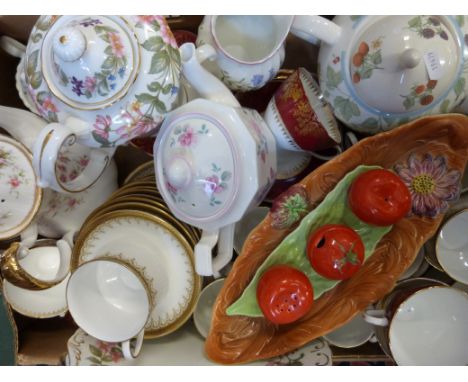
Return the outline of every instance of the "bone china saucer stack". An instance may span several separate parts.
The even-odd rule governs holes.
[[[117,258],[138,269],[148,282],[154,307],[145,326],[145,339],[156,338],[173,332],[189,319],[193,311],[201,289],[202,279],[195,271],[194,264],[193,248],[200,238],[200,233],[197,229],[177,220],[170,212],[157,190],[153,172],[147,170],[148,165],[143,165],[136,169],[127,179],[123,187],[116,191],[109,200],[90,214],[78,235],[73,251],[72,272],[83,263],[99,258]]]

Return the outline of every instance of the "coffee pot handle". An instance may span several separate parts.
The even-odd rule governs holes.
[[[63,145],[74,145],[81,137],[89,132],[89,125],[85,122],[73,117],[69,117],[64,124],[56,123],[52,123],[43,128],[36,140],[33,147],[33,165],[38,181],[39,186],[44,188],[48,187],[63,193],[74,193],[83,191],[88,188],[96,182],[107,166],[115,152],[115,148],[95,148],[90,151],[88,164],[81,173],[75,179],[64,182],[60,178],[56,173],[56,163],[59,157],[60,150]]]
[[[12,56],[19,58],[21,58],[25,55],[26,51],[26,46],[14,39],[10,37],[6,36],[2,36],[0,39],[0,45],[3,50]]]
[[[312,15],[298,15],[294,17],[293,23],[290,29],[291,33],[311,43],[316,44],[321,41],[327,44],[332,45],[336,43],[340,37],[341,33],[341,27],[324,17]]]

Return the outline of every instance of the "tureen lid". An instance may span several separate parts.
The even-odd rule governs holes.
[[[92,109],[99,108],[114,102],[125,95],[137,75],[140,59],[138,42],[134,33],[122,18],[101,16],[62,16],[55,23],[44,39],[43,46],[41,51],[43,76],[52,93],[64,103],[79,109]]]
[[[189,224],[214,221],[226,213],[236,198],[239,184],[238,180],[239,174],[237,149],[226,128],[218,121],[204,114],[188,113],[176,118],[167,126],[162,126],[160,133],[156,162],[158,166],[158,184],[160,191],[172,210]],[[159,170],[162,169],[162,175]]]
[[[349,74],[357,95],[367,106],[389,113],[403,113],[420,109],[425,107],[444,95],[452,86],[458,75],[461,58],[458,37],[446,18],[438,16],[385,16],[365,27],[355,40],[349,55]]]

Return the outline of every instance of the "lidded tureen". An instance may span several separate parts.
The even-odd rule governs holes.
[[[52,166],[58,151],[63,143],[73,135],[79,144],[101,149],[102,153],[95,158],[107,157],[113,153],[114,148],[136,137],[154,133],[167,112],[175,106],[179,87],[180,57],[176,42],[163,16],[41,16],[33,29],[19,75],[25,84],[28,99],[32,100],[37,113],[52,124],[45,128],[37,143],[34,154],[37,171],[44,185],[54,185]],[[102,167],[82,179],[82,184],[92,182],[102,172]],[[108,158],[102,161],[103,166],[108,162]],[[76,190],[81,187],[67,187]]]
[[[468,21],[465,16],[336,16],[332,22],[324,19],[323,23],[317,15],[317,22],[311,24],[311,30],[316,37],[322,40],[319,53],[319,77],[322,90],[327,101],[333,106],[335,115],[344,123],[355,130],[372,134],[389,129],[424,115],[446,113],[454,109],[465,97],[468,73]]]

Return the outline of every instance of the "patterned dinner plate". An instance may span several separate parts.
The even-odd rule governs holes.
[[[166,335],[174,331],[189,319],[194,309],[201,287],[201,277],[196,274],[194,267],[193,251],[186,239],[171,225],[162,219],[149,213],[135,210],[108,212],[88,222],[80,232],[73,250],[72,269],[76,269],[81,264],[99,257],[110,257],[119,258],[130,263],[136,268],[150,281],[154,308],[145,327],[145,338],[154,338]]]
[[[39,209],[42,196],[42,189],[37,186],[37,180],[33,169],[31,153],[20,143],[4,135],[0,135],[0,241],[11,238],[16,236],[28,226],[33,219]]]

